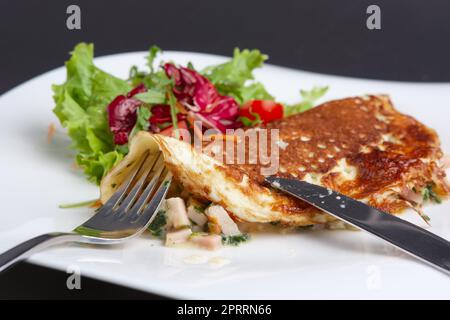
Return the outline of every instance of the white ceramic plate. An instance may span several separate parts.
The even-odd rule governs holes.
[[[179,298],[293,299],[302,298],[450,298],[450,282],[447,276],[408,256],[364,232],[340,231],[310,232],[293,234],[254,236],[252,241],[237,248],[227,248],[217,252],[206,252],[201,250],[162,247],[159,241],[143,236],[120,246],[110,247],[89,247],[73,245],[54,248],[32,256],[31,262],[58,269],[78,268],[83,275],[167,296]],[[32,79],[0,97],[1,122],[0,137],[2,143],[0,161],[0,252],[35,235],[51,231],[69,231],[93,214],[89,209],[59,209],[58,204],[77,202],[98,197],[98,188],[87,182],[81,173],[72,168],[73,154],[68,148],[69,140],[60,128],[50,145],[46,140],[48,124],[58,122],[51,110],[53,106],[50,85],[65,81],[65,72],[62,67]],[[289,102],[297,101],[299,87],[308,89],[314,85],[330,85],[326,100],[370,93],[389,93],[398,110],[412,115],[424,123],[436,129],[440,136],[444,150],[450,151],[450,84],[420,84],[364,80],[309,73],[268,65],[257,72],[257,76],[279,100]],[[135,64],[143,67],[145,52],[111,55],[96,59],[98,66],[118,76],[126,77],[130,66]],[[450,239],[450,200],[439,206],[427,206],[426,211],[431,218],[431,231]],[[168,52],[162,57],[183,64],[191,61],[199,68],[224,61],[223,57],[194,53]],[[414,219],[415,215],[407,213],[403,216]]]

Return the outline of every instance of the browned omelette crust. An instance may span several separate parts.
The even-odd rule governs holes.
[[[445,181],[445,172],[438,166],[442,154],[436,132],[412,118],[396,111],[387,96],[367,96],[331,101],[300,114],[269,123],[266,127],[269,131],[279,129],[280,142],[279,169],[278,176],[301,179],[324,186],[365,202],[387,212],[396,213],[413,204],[403,197],[403,189],[420,191],[426,186],[432,184],[434,191],[440,195],[447,195],[448,191]],[[221,205],[238,220],[253,222],[278,222],[298,226],[334,221],[334,218],[297,199],[275,190],[264,184],[264,178],[260,173],[261,166],[257,164],[230,165],[213,158],[206,151],[199,153],[190,144],[165,136],[139,132],[131,142],[129,155],[102,180],[102,201],[107,200],[127,175],[128,168],[147,150],[162,150],[168,168],[176,179],[184,186],[187,192]],[[233,144],[236,150],[238,145],[243,146],[248,158],[249,152],[254,149],[240,141]]]
[[[419,190],[431,182],[435,185],[435,191],[441,195],[447,195],[448,190],[443,180],[445,173],[438,166],[438,160],[442,155],[439,140],[435,131],[427,127],[416,120],[395,110],[387,96],[367,96],[330,101],[303,113],[269,123],[264,127],[270,130],[279,129],[280,138],[288,145],[284,150],[280,148],[280,171],[276,175],[282,177],[304,179],[307,174],[321,175],[320,184],[357,199],[363,199],[369,204],[387,212],[396,213],[409,206],[405,200],[398,196],[398,190],[405,186]],[[252,192],[259,192],[264,178],[260,173],[260,165],[228,165],[218,169],[226,171],[227,176],[237,182],[241,181],[243,172],[250,177],[251,185],[246,190],[250,197]],[[305,203],[289,196],[278,194],[281,198],[275,209],[280,210],[288,214],[299,214],[310,213],[312,208]],[[329,172],[337,166],[339,159],[346,159],[348,165],[356,167],[356,175],[353,179],[342,182],[340,172]],[[380,196],[393,190],[397,191],[396,196],[387,198]]]

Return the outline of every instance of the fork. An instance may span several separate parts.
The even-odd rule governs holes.
[[[140,160],[136,162],[130,174],[125,181],[103,206],[99,208],[95,215],[72,231],[67,233],[59,232],[49,233],[38,236],[16,246],[0,255],[0,272],[34,253],[54,245],[72,242],[84,243],[98,245],[107,245],[120,243],[135,237],[143,232],[150,225],[167,193],[172,179],[172,175],[165,166],[161,152],[151,155],[147,151]]]

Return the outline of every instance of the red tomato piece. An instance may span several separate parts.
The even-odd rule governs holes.
[[[283,118],[283,105],[274,101],[270,100],[250,100],[243,105],[240,109],[239,114],[241,117],[245,117],[252,121],[256,120],[259,115],[259,118],[263,124],[275,120]]]

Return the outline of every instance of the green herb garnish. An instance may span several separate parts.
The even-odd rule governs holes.
[[[242,234],[238,235],[228,236],[222,235],[222,243],[225,245],[237,246],[244,242],[248,241],[250,238],[251,237],[247,234]]]
[[[160,210],[148,228],[152,235],[156,237],[161,237],[163,236],[165,232],[165,228],[167,221],[166,213],[165,210]]]
[[[429,184],[423,189],[422,193],[424,201],[429,201],[427,200],[433,201],[439,204],[443,201],[441,199],[433,190],[433,184]]]
[[[170,110],[171,118],[173,126],[173,129],[175,133],[175,138],[179,139],[178,124],[178,122],[177,115],[179,111],[177,105],[177,100],[174,94],[173,93],[172,86],[168,86],[167,92],[168,96],[168,101],[170,106]]]

